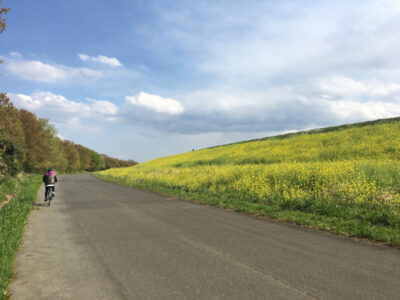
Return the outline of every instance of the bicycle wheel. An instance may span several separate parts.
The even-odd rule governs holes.
[[[50,190],[51,189],[49,189],[46,194],[47,205],[50,206],[50,203],[52,199],[52,194]]]

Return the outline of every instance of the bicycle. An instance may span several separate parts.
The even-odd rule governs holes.
[[[46,206],[50,206],[50,203],[53,198],[53,192],[50,187],[48,190],[47,188],[46,196],[46,200],[48,205]]]

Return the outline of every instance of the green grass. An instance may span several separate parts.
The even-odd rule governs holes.
[[[219,146],[156,159],[130,168],[112,169],[95,173],[98,177],[115,182],[231,209],[313,227],[381,242],[400,247],[400,118],[394,118],[313,130]]]
[[[15,193],[17,186],[17,181],[15,178],[7,177],[2,177],[4,178],[0,178],[0,204],[4,201],[8,200],[7,199],[7,195],[12,195]]]
[[[17,249],[18,249],[29,212],[32,210],[34,201],[35,201],[38,189],[41,183],[41,177],[38,175],[26,175],[22,180],[20,180],[13,178],[2,178],[0,181],[0,195],[15,193],[15,195],[12,201],[4,206],[0,211],[0,299],[8,299],[8,290],[9,282],[13,275],[13,266]]]

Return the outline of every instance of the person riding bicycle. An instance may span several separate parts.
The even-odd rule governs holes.
[[[50,168],[49,168],[47,173],[45,173],[43,177],[43,181],[45,185],[45,200],[43,201],[47,201],[47,196],[46,198],[48,191],[51,192],[52,192],[54,198],[55,196],[55,184],[58,180],[56,173]]]

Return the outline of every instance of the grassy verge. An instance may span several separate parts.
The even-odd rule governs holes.
[[[23,179],[5,178],[0,179],[0,199],[5,197],[6,194],[14,194],[13,200],[9,203],[3,206],[0,211],[0,299],[7,299],[8,286],[13,274],[13,267],[16,251],[20,243],[27,217],[32,208],[37,195],[37,191],[41,183],[41,179],[39,175],[26,175]]]
[[[12,196],[16,191],[17,187],[17,179],[8,177],[3,177],[5,178],[0,178],[0,206],[8,200],[8,197]]]
[[[346,201],[339,201],[319,202],[314,199],[304,199],[300,202],[295,199],[287,199],[283,201],[282,195],[276,194],[269,199],[250,195],[247,191],[243,193],[236,191],[208,189],[204,188],[195,190],[182,186],[171,186],[162,181],[154,179],[152,180],[141,178],[134,179],[129,176],[117,176],[96,173],[94,175],[102,179],[126,185],[153,191],[203,203],[260,216],[267,216],[274,219],[309,226],[336,233],[382,242],[388,245],[400,247],[400,207],[389,206],[374,202],[355,203]]]

